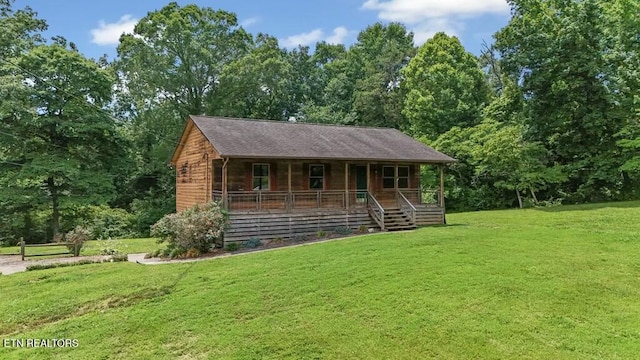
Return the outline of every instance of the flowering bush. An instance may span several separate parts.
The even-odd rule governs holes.
[[[73,252],[75,256],[79,256],[81,250],[83,246],[84,242],[90,239],[91,232],[87,229],[78,225],[75,229],[67,233],[64,238],[65,238],[69,251]]]
[[[181,212],[167,215],[161,219],[151,227],[151,235],[159,238],[158,242],[167,242],[167,248],[164,253],[165,256],[174,257],[182,256],[192,249],[191,253],[207,253],[216,243],[222,239],[228,218],[226,211],[221,208],[219,203],[215,202],[211,202],[206,204],[199,204],[192,207]]]

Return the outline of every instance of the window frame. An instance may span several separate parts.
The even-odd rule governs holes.
[[[382,165],[382,186],[383,190],[387,190],[408,189],[410,188],[410,165],[404,165],[400,166],[398,165]],[[385,176],[385,168],[389,168],[393,170],[393,176]],[[385,180],[389,181],[387,180],[392,179],[393,183],[393,187],[385,186]],[[406,179],[406,187],[400,187],[400,179]],[[406,176],[400,176],[400,168],[406,169]]]
[[[271,180],[270,182],[271,173],[270,164],[268,163],[252,163],[252,180],[251,187],[252,191],[269,191],[271,187]],[[256,166],[266,166],[267,171],[267,175],[256,176],[255,172],[256,168]],[[260,182],[260,188],[258,189],[254,186],[256,178],[257,179],[262,179],[266,179],[266,188],[263,188],[262,185],[263,184],[262,180]]]
[[[326,168],[324,164],[309,164],[308,173],[308,185],[309,190],[325,190],[326,182]],[[322,175],[321,177],[317,176],[312,176],[312,167],[321,167],[322,169]],[[312,185],[312,179],[321,179],[322,187],[323,188],[313,188]]]
[[[398,171],[396,175],[396,188],[399,189],[409,189],[410,187],[410,166],[399,166],[397,167]],[[407,170],[406,176],[400,176],[400,168],[406,168]],[[406,179],[406,187],[400,187],[400,179]]]
[[[383,190],[389,190],[394,189],[396,188],[395,177],[395,166],[383,165],[382,168],[382,186]],[[385,180],[387,180],[390,179],[393,181],[393,187],[391,187],[385,186]],[[394,174],[391,176],[386,176],[385,173],[385,169],[386,169],[389,168],[393,170],[392,173]]]

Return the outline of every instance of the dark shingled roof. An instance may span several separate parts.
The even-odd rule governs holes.
[[[198,116],[189,116],[222,157],[237,158],[304,159],[328,159],[386,161],[401,161],[427,163],[448,163],[456,160],[427,146],[395,129],[383,128],[328,125],[290,122]]]

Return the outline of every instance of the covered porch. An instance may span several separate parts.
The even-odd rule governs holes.
[[[395,224],[399,228],[411,228],[421,224],[444,223],[443,165],[411,162],[379,162],[323,160],[291,160],[235,159],[215,159],[212,164],[211,200],[220,201],[231,214],[281,214],[321,212],[326,213],[363,212],[369,214],[382,230],[391,229]],[[439,189],[423,189],[420,180],[420,166],[435,166],[439,167],[440,185]]]

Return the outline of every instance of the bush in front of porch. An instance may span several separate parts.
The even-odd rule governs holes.
[[[152,236],[157,237],[159,242],[167,242],[167,246],[160,255],[173,258],[186,256],[193,257],[207,252],[214,247],[216,243],[222,241],[223,234],[228,222],[228,215],[218,202],[212,202],[205,204],[198,204],[179,213],[170,214],[165,216],[151,227],[151,232]]]

